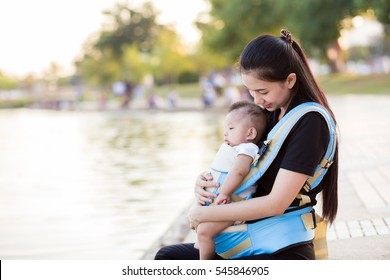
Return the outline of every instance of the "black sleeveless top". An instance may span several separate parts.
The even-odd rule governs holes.
[[[327,124],[322,115],[316,112],[309,112],[302,117],[294,126],[287,137],[278,154],[266,172],[257,182],[257,190],[254,195],[255,197],[267,195],[271,192],[275,179],[280,168],[312,176],[315,170],[325,153],[329,142],[329,132]],[[277,110],[273,112],[269,112],[268,119],[269,128],[273,128],[278,121],[278,116],[281,110]],[[294,99],[286,112],[306,101]],[[324,187],[320,184],[316,189],[320,190]]]

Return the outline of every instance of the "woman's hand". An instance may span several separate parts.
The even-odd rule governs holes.
[[[207,191],[206,188],[212,188],[219,187],[218,183],[214,182],[213,183],[213,178],[211,174],[207,172],[203,172],[197,177],[194,190],[195,196],[196,199],[199,204],[204,205],[207,203],[212,203],[213,199],[217,197],[217,194],[212,193]]]

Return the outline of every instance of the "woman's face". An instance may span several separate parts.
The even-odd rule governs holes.
[[[254,100],[255,103],[263,107],[269,111],[274,111],[280,108],[284,113],[287,109],[291,101],[292,97],[291,90],[295,83],[296,79],[295,73],[290,74],[285,81],[277,82],[272,82],[261,80],[257,78],[256,73],[252,72],[241,74],[242,81],[244,85],[249,91]]]

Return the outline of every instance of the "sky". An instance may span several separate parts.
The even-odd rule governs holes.
[[[80,54],[82,46],[89,36],[100,29],[104,19],[101,10],[113,8],[116,2],[124,3],[125,0],[6,0],[0,0],[0,71],[9,75],[15,75],[22,76],[31,73],[41,74],[53,62],[57,63],[66,71],[70,71],[73,60]],[[207,3],[203,0],[180,1],[176,0],[150,0],[161,13],[158,21],[164,24],[169,23],[174,25],[177,31],[187,42],[192,43],[199,39],[199,34],[193,24],[199,12],[207,11]],[[145,0],[127,0],[131,7],[142,4]]]

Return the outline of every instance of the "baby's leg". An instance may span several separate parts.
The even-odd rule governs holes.
[[[198,225],[197,230],[197,236],[199,249],[200,259],[202,260],[213,259],[215,252],[215,246],[213,238],[216,235],[232,224],[231,222],[206,222]]]

